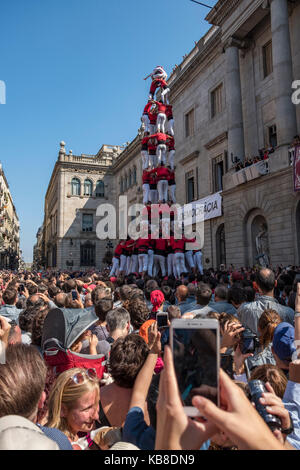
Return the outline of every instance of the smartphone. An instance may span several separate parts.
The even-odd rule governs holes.
[[[259,340],[257,336],[250,330],[249,329],[245,329],[241,334],[241,339],[239,343],[240,345],[240,349],[242,354],[254,353],[259,346]]]
[[[168,313],[166,312],[160,312],[156,314],[156,318],[158,329],[168,327]]]
[[[76,290],[72,290],[72,300],[78,300],[77,290],[76,292]]]
[[[170,342],[173,353],[174,364],[178,385],[182,400],[185,413],[191,417],[201,416],[199,412],[196,408],[192,406],[192,399],[194,395],[200,395],[211,400],[219,407],[219,391],[220,343],[219,322],[215,319],[175,319],[171,322],[170,333]]]

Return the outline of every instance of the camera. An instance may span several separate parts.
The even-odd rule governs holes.
[[[252,380],[248,382],[249,390],[250,388],[251,399],[254,403],[257,411],[272,431],[277,430],[281,430],[281,421],[278,417],[268,413],[266,410],[265,406],[261,404],[259,400],[263,393],[267,392],[264,382],[260,380]]]
[[[259,346],[259,340],[256,334],[254,334],[251,330],[247,329],[245,329],[241,334],[241,338],[239,343],[240,345],[240,349],[242,354],[254,353]]]

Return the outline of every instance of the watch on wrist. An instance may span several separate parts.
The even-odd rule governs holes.
[[[281,430],[282,434],[287,435],[289,435],[293,433],[294,431],[294,425],[293,420],[290,413],[289,412],[290,418],[290,427],[286,429],[283,429]]]

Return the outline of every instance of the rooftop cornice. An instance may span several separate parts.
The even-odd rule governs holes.
[[[233,10],[240,2],[241,4],[241,0],[219,0],[218,2],[212,9],[208,14],[205,19],[207,21],[211,24],[219,27],[223,24],[227,17],[231,15]]]
[[[180,66],[175,70],[176,77],[171,80],[169,85],[173,100],[175,93],[177,96],[178,90],[182,91],[181,86],[185,87],[189,85],[191,76],[194,80],[194,76],[201,72],[207,61],[211,57],[211,58],[217,54],[221,53],[223,49],[221,41],[221,31],[219,28],[209,39],[198,52],[194,56],[186,67],[181,70]]]

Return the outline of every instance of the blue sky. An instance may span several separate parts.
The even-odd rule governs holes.
[[[135,138],[140,122],[140,116],[147,99],[150,82],[142,80],[157,65],[163,65],[169,74],[176,63],[180,63],[184,54],[188,53],[211,26],[203,20],[209,10],[189,0],[163,0],[157,1],[135,0],[2,0],[0,22],[0,79],[6,83],[6,105],[0,105],[0,157],[10,188],[20,221],[21,229],[21,247],[25,262],[32,262],[32,251],[36,233],[43,220],[44,199],[49,181],[57,156],[61,139],[66,142],[66,151],[72,150],[74,154],[95,154],[103,144],[120,145]],[[213,6],[216,2],[212,0],[204,0],[206,4]]]

